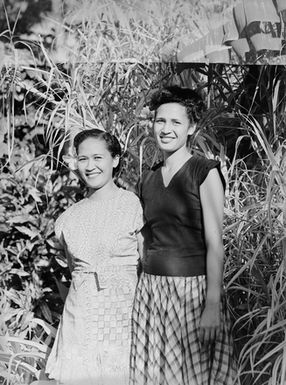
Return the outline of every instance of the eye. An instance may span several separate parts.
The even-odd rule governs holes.
[[[164,119],[160,118],[159,118],[155,120],[155,123],[159,124],[164,123]]]
[[[173,121],[173,124],[176,125],[180,125],[182,123],[179,121]]]
[[[77,160],[78,162],[82,162],[86,161],[87,158],[82,157],[78,157]]]

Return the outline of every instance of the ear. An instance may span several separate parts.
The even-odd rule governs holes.
[[[197,124],[195,123],[191,123],[188,130],[188,135],[192,135],[195,131]]]
[[[119,155],[116,155],[113,159],[113,168],[116,168],[119,164],[120,159]]]

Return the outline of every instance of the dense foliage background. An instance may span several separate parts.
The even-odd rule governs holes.
[[[285,341],[284,337],[285,319],[285,235],[285,153],[284,118],[285,103],[283,91],[286,71],[284,67],[254,67],[124,63],[99,63],[63,68],[58,66],[6,68],[2,70],[1,117],[2,152],[1,195],[1,304],[2,310],[1,333],[11,336],[2,343],[3,362],[11,360],[6,375],[14,383],[27,383],[28,378],[39,377],[60,316],[69,281],[66,261],[62,259],[53,232],[54,219],[68,206],[82,197],[83,192],[72,169],[72,152],[70,145],[72,136],[82,128],[103,127],[117,135],[124,150],[123,168],[117,183],[129,188],[134,186],[143,168],[151,165],[161,157],[155,149],[152,134],[152,114],[146,105],[152,89],[172,83],[198,88],[209,107],[192,141],[193,150],[221,159],[227,183],[226,209],[224,238],[226,250],[225,283],[229,296],[229,304],[234,324],[240,383],[249,383],[249,376],[260,384],[281,380],[283,373]],[[21,358],[22,365],[15,368]],[[24,363],[29,366],[24,370]]]
[[[21,63],[25,65],[32,64],[36,60],[42,60],[44,56],[36,49],[39,44],[51,49],[50,54],[50,60],[58,63],[73,62],[94,62],[109,60],[119,61],[124,60],[147,62],[161,61],[164,57],[170,59],[178,44],[190,43],[201,38],[218,25],[222,23],[222,16],[230,14],[232,5],[236,4],[239,0],[176,0],[172,1],[164,0],[151,0],[144,2],[137,0],[2,0],[0,7],[0,53],[5,53],[5,58],[0,56],[0,60],[7,64]]]
[[[31,31],[36,24],[24,25],[24,14],[34,6],[32,13],[46,17],[43,12],[53,8],[56,3],[29,0],[16,2],[23,7],[20,15],[14,1],[4,1],[10,17],[2,13],[1,18],[7,22],[6,30],[2,32],[0,48],[7,54],[1,63],[0,92],[0,149],[1,165],[0,188],[0,314],[0,377],[3,384],[28,384],[34,379],[43,377],[43,368],[58,324],[69,282],[69,273],[54,236],[54,220],[64,209],[83,196],[84,190],[77,180],[73,167],[71,141],[75,133],[82,128],[101,127],[117,135],[124,151],[123,167],[116,183],[132,189],[143,169],[155,163],[161,157],[155,148],[152,132],[152,114],[146,106],[152,89],[168,84],[177,84],[198,89],[208,107],[196,133],[189,142],[193,150],[220,159],[227,183],[224,236],[226,255],[224,276],[234,328],[235,344],[239,370],[237,384],[283,384],[285,380],[286,357],[285,238],[286,191],[285,180],[285,92],[286,70],[285,66],[245,66],[163,63],[147,60],[160,49],[158,44],[151,45],[144,23],[134,24],[124,24],[124,16],[117,27],[112,17],[115,8],[105,11],[96,28],[86,20],[77,24],[59,22],[59,27],[66,31],[62,36],[57,29],[39,39]],[[155,20],[158,24],[155,34],[166,32],[166,18]],[[57,14],[75,16],[71,9],[65,9],[66,3],[62,1]],[[173,12],[169,27],[170,36],[176,32]],[[70,37],[75,38],[72,55],[69,47]],[[66,43],[66,50],[58,43],[60,35]],[[214,11],[216,2],[207,3]],[[174,2],[181,13],[185,9]],[[224,2],[217,2],[223,8]],[[80,56],[85,60],[76,60]]]

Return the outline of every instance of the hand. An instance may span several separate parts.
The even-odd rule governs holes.
[[[200,342],[206,346],[214,342],[218,335],[220,331],[220,302],[216,303],[206,303],[206,304],[201,316],[200,327],[200,332],[199,334]]]

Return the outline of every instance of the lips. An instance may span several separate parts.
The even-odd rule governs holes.
[[[176,139],[172,136],[170,136],[160,135],[160,139],[162,143],[168,143],[173,140]]]
[[[86,173],[86,177],[89,178],[91,178],[96,176],[102,173],[98,172],[94,172],[92,173]]]

